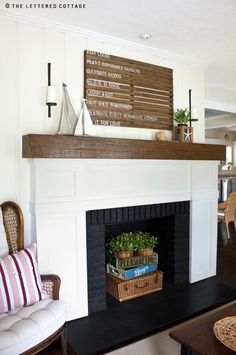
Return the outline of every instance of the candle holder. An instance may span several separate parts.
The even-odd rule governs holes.
[[[173,129],[173,137],[175,141],[178,141],[184,143],[192,143],[193,141],[193,127],[182,125],[178,126],[174,126]]]
[[[48,117],[51,117],[51,107],[57,105],[56,100],[56,91],[54,86],[51,86],[51,63],[48,63],[48,79],[47,96],[46,104],[48,107]]]
[[[192,89],[189,89],[189,107],[190,117],[189,124],[190,128],[192,126],[192,122],[195,122],[199,120],[196,118],[192,118],[193,114],[192,109],[192,102],[191,104],[192,98]]]

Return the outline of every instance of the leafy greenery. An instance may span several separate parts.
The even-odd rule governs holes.
[[[186,108],[184,109],[177,109],[174,113],[174,118],[175,120],[178,124],[187,125],[191,118],[191,116],[190,111]]]
[[[124,232],[116,236],[112,236],[109,241],[108,244],[108,251],[111,255],[118,251],[132,251],[145,249],[154,248],[158,243],[158,238],[154,236],[150,235],[150,233],[146,232],[139,231],[137,232]]]
[[[124,232],[116,236],[112,236],[108,244],[110,254],[111,253],[113,253],[117,251],[131,251],[136,250],[135,247],[135,234],[131,232],[127,233],[128,232]]]
[[[136,250],[151,249],[153,249],[158,243],[158,238],[154,236],[153,237],[150,233],[146,232],[138,231],[140,232],[136,232]]]

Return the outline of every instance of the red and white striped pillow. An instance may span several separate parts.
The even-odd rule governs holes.
[[[43,299],[48,298],[47,294],[42,289],[42,284],[38,269],[36,258],[36,245],[32,244],[29,248],[22,250],[16,254],[8,255],[0,259],[0,313],[6,312],[22,306],[27,306]]]

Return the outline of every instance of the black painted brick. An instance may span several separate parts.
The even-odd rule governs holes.
[[[140,206],[135,206],[134,209],[134,217],[136,221],[139,221],[141,219],[141,215]]]
[[[128,207],[128,221],[133,221],[134,219],[134,207]]]
[[[97,224],[97,220],[98,216],[97,210],[93,210],[92,212],[91,210],[91,224]]]
[[[111,223],[117,223],[117,212],[115,208],[113,209],[111,209]]]
[[[166,269],[165,275],[165,279],[174,284],[188,282],[189,266],[188,256],[189,240],[189,217],[190,205],[188,201],[174,203],[162,204],[119,208],[115,209],[109,209],[94,211],[89,211],[86,213],[87,231],[87,244],[88,250],[87,254],[88,262],[88,279],[89,301],[89,312],[90,314],[98,310],[105,309],[105,299],[106,295],[105,290],[105,225],[113,224],[117,224],[117,233],[119,233],[119,223],[123,224],[128,222],[145,221],[152,219],[157,220],[152,222],[152,226],[164,225],[165,231],[163,235],[162,226],[161,233],[165,241],[168,254],[159,258],[165,261],[164,269]],[[139,225],[135,223],[132,228],[139,229]],[[165,218],[158,221],[160,216]],[[160,251],[159,256],[163,253]],[[170,215],[171,219],[167,219]]]
[[[104,212],[104,223],[106,224],[110,224],[111,219],[110,210],[111,209],[105,209]]]
[[[123,222],[127,222],[129,219],[129,211],[128,207],[124,207],[123,210]]]
[[[116,222],[119,223],[123,222],[123,209],[121,208],[117,208],[117,218]]]
[[[98,210],[98,219],[97,220],[99,225],[102,224],[106,223],[103,221],[105,221],[104,210]]]
[[[156,216],[156,210],[155,205],[151,205],[151,218],[155,218]]]

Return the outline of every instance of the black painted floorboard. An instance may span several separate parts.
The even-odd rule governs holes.
[[[104,353],[112,349],[126,344],[162,330],[187,319],[203,313],[211,309],[235,299],[236,293],[236,232],[233,225],[231,228],[231,240],[228,242],[224,224],[220,230],[218,242],[217,276],[185,287],[174,288],[164,282],[164,291],[159,292],[124,303],[120,303],[110,297],[108,301],[110,309],[79,320],[73,321],[68,323],[68,340],[73,345],[75,352],[69,345],[68,355],[84,355]],[[60,342],[55,342],[52,346],[41,352],[40,355],[61,355]]]
[[[74,350],[78,355],[101,354],[111,350],[160,331],[180,322],[236,299],[236,288],[218,282],[216,276],[193,284],[176,287],[174,287],[164,282],[164,290],[132,300],[121,303],[108,296],[108,309],[95,313],[90,316],[78,320],[72,321],[67,323],[68,341]]]
[[[163,291],[158,292],[132,300],[121,303],[108,295],[108,309],[78,320],[68,322],[68,341],[77,355],[81,355],[102,354],[116,348],[158,332],[162,330],[236,299],[236,233],[235,228],[231,225],[231,240],[227,241],[224,224],[219,230],[218,243],[217,276],[196,283],[191,285],[176,287],[171,286],[164,281],[164,287]]]

